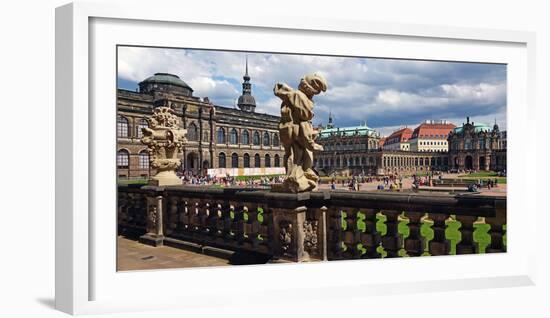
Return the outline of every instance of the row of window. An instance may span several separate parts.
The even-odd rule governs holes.
[[[375,164],[375,160],[372,156],[367,159],[366,157],[358,158],[360,157],[356,157],[354,158],[343,158],[342,163],[343,161],[343,165],[352,166],[367,165],[367,160],[369,165],[373,165]],[[314,166],[323,167],[327,167],[334,166],[335,161],[337,166],[340,166],[340,158],[336,158],[336,162],[333,157],[329,159],[327,158],[323,159],[322,158],[318,159],[314,159]]]
[[[440,145],[442,146],[447,145],[447,141],[436,141],[438,142],[430,141],[421,141],[420,140],[419,145]]]
[[[359,150],[376,149],[377,147],[377,143],[375,142],[370,143],[369,141],[369,144],[339,144],[328,144],[324,145],[324,149],[325,151],[338,150]]]
[[[426,135],[420,134],[422,135],[414,135],[413,134],[412,139],[421,138],[446,138],[449,136],[445,134],[434,134]]]
[[[464,140],[463,149],[467,150],[478,149],[489,149],[489,145],[484,138],[477,141],[477,143],[469,139],[465,139],[467,140]],[[453,141],[451,144],[451,149],[455,150],[459,150],[460,145],[460,141]],[[474,146],[477,145],[475,149]]]
[[[130,162],[130,155],[128,151],[124,149],[122,149],[117,152],[117,167],[121,169],[125,169],[129,168]],[[138,168],[141,169],[149,169],[149,154],[144,150],[138,154]]]
[[[241,137],[241,144],[247,145],[251,143],[254,145],[260,145],[261,143],[265,146],[272,146],[279,147],[280,143],[279,138],[277,133],[274,133],[272,137],[268,132],[264,132],[262,140],[258,131],[254,131],[252,135],[252,140],[250,140],[250,134],[248,130],[243,130]],[[130,138],[130,125],[127,118],[119,115],[117,118],[117,137],[122,138]],[[199,141],[199,131],[196,125],[193,123],[187,127],[187,139],[191,141]],[[142,128],[146,128],[149,127],[149,122],[145,119],[142,118],[137,121],[135,137],[140,138],[143,136],[142,132]],[[217,144],[225,144],[227,140],[225,128],[220,127],[217,132]],[[229,133],[229,144],[239,144],[239,137],[237,129],[232,128]],[[204,140],[208,140],[208,134],[205,130]]]
[[[252,142],[252,145],[258,145],[262,142],[263,146],[268,146],[272,145],[276,147],[280,145],[279,137],[277,133],[273,133],[273,138],[268,132],[264,132],[263,135],[262,140],[260,140],[260,134],[257,130],[252,133],[252,140],[250,140],[250,134],[248,130],[244,130],[241,135],[240,142],[242,144],[247,145]],[[239,134],[236,128],[232,128],[229,133],[229,140],[226,139],[227,137],[225,128],[221,127],[217,130],[217,144],[226,144],[228,140],[229,144],[235,145],[239,143]],[[194,140],[189,138],[188,138],[190,140]]]
[[[118,117],[117,115],[117,137],[122,138],[130,138],[130,127],[129,122],[127,118],[119,115]],[[141,138],[143,136],[142,132],[142,128],[145,128],[149,127],[149,123],[146,119],[142,118],[138,120],[136,127],[136,131],[135,135],[137,138]]]
[[[420,157],[422,158],[418,158],[388,157],[384,157],[383,161],[385,166],[422,166],[426,165],[439,166],[444,165],[444,166],[448,165],[448,157],[438,157],[426,158]]]
[[[227,168],[227,161],[226,154],[222,152],[218,156],[218,164],[219,168]],[[233,153],[230,158],[231,162],[231,168],[239,168],[239,157],[237,153]],[[245,153],[242,158],[244,168],[251,168],[251,158],[249,154]],[[255,168],[261,167],[261,158],[259,154],[255,154],[253,158],[253,164]],[[271,167],[271,157],[268,153],[264,157],[264,167]],[[274,167],[280,167],[280,156],[277,154],[275,154],[273,160]]]
[[[435,166],[448,165],[448,157],[426,158],[414,158],[392,157],[383,157],[384,166],[419,166],[430,165]],[[341,162],[340,158],[322,159],[315,160],[314,165],[320,167],[330,167],[335,165],[335,162],[337,167],[344,166],[354,166],[367,165],[367,158],[363,157],[361,159],[357,157],[355,158],[343,158]],[[368,165],[374,165],[376,160],[372,157],[368,157]]]

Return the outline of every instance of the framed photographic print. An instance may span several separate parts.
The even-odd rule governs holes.
[[[236,17],[168,13],[176,10],[135,6],[123,10],[114,5],[69,4],[56,11],[56,308],[72,314],[194,306],[212,303],[229,304],[245,292],[250,301],[320,298],[352,292],[360,296],[387,294],[396,291],[435,291],[533,285],[533,255],[529,242],[534,212],[533,194],[525,190],[524,156],[535,156],[532,140],[521,139],[533,110],[532,96],[534,35],[530,33],[330,20],[294,20],[260,15],[245,21]],[[314,292],[300,293],[306,287]]]

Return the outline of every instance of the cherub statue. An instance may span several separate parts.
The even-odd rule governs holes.
[[[312,126],[311,121],[314,115],[313,110],[314,103],[312,97],[327,90],[327,83],[324,77],[319,74],[311,74],[303,77],[300,82],[298,90],[294,90],[286,84],[277,83],[274,88],[274,94],[282,100],[281,107],[281,117],[279,125],[280,139],[285,151],[285,155],[284,159],[287,177],[283,185],[284,190],[295,193],[314,190],[317,186],[318,177],[316,173],[313,169],[313,152],[322,151],[323,147],[315,142],[316,133]]]

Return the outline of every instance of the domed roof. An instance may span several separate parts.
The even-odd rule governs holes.
[[[238,99],[238,105],[252,106],[256,106],[255,99],[252,95],[241,95]]]
[[[168,73],[156,73],[152,76],[151,76],[139,83],[140,85],[148,83],[170,84],[176,86],[183,87],[192,91],[193,91],[191,87],[176,75]]]
[[[481,123],[476,123],[472,126],[474,127],[474,132],[476,133],[484,131],[486,132],[490,132],[491,130],[491,129],[488,125]],[[460,133],[463,131],[463,127],[458,127],[454,128],[454,133]]]

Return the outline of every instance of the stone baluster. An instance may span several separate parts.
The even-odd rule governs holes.
[[[460,222],[461,226],[459,230],[461,235],[460,242],[456,246],[456,254],[460,255],[461,254],[470,254],[479,253],[479,248],[477,244],[473,240],[474,227],[473,225],[477,218],[476,216],[463,216],[457,215],[456,220]]]
[[[171,234],[172,234],[173,230],[176,226],[177,210],[177,202],[175,198],[173,197],[169,197],[165,200],[167,201],[164,222],[164,232],[167,236]]]
[[[347,250],[343,254],[345,259],[351,258],[356,259],[361,257],[362,251],[357,248],[360,238],[361,231],[357,227],[357,212],[350,208],[351,209],[347,209],[345,220],[346,224],[346,229],[343,234],[343,240]]]
[[[222,208],[224,203],[216,202],[214,203],[213,204],[213,211],[216,217],[215,220],[215,231],[214,235],[218,241],[222,242],[225,235],[224,230],[224,214]]]
[[[405,240],[405,250],[409,256],[421,256],[424,251],[425,239],[421,235],[421,219],[424,213],[420,212],[409,212],[405,214],[409,221],[408,225],[409,231],[409,236]]]
[[[274,239],[273,216],[273,211],[265,205],[263,208],[263,220],[260,226],[260,234],[262,238],[261,244],[265,246],[270,253],[274,253],[274,243],[275,237]]]
[[[244,234],[245,236],[245,230],[244,226],[245,222],[244,217],[245,211],[245,207],[234,202],[230,204],[234,206],[234,216],[232,224],[232,230],[234,234],[234,238],[239,244],[243,243],[245,239]]]
[[[327,240],[328,250],[328,256],[329,260],[336,260],[343,259],[342,250],[343,235],[342,220],[342,211],[337,208],[335,209],[329,209],[329,227]]]
[[[200,199],[197,203],[198,207],[198,212],[197,216],[198,220],[198,232],[202,235],[208,235],[209,233],[209,226],[208,222],[209,214],[209,207],[210,207],[208,203],[201,200]]]
[[[217,223],[219,218],[217,204],[215,203],[207,203],[207,210],[208,214],[207,221],[206,221],[208,229],[208,233],[210,240],[214,241],[217,237],[218,236],[218,232]]]
[[[506,224],[506,209],[497,209],[495,217],[488,217],[485,219],[486,223],[490,225],[490,229],[488,233],[491,238],[491,243],[487,247],[485,253],[497,253],[506,251],[506,247],[504,245],[503,240],[505,232],[504,231],[503,225]]]
[[[446,238],[445,234],[446,226],[445,221],[449,215],[445,214],[438,213],[434,213],[429,216],[434,221],[433,227],[434,235],[433,239],[429,243],[429,251],[432,256],[445,255],[449,254],[450,250],[450,242]]]
[[[398,232],[398,217],[401,212],[395,211],[381,211],[382,214],[386,216],[387,219],[385,223],[387,228],[386,234],[381,238],[381,242],[384,249],[387,253],[387,258],[399,257],[398,252],[401,247],[402,243],[402,238]]]
[[[257,247],[259,243],[258,237],[260,228],[260,224],[258,220],[258,207],[255,205],[250,205],[250,206],[247,212],[248,214],[248,219],[246,222],[246,229],[245,229],[247,236],[247,241],[251,244],[253,248]]]
[[[189,221],[189,234],[194,236],[194,234],[200,232],[200,223],[198,215],[199,215],[199,202],[196,200],[193,199],[189,200],[189,213],[188,217]]]
[[[365,231],[360,234],[360,240],[362,244],[366,251],[362,256],[364,258],[380,258],[381,254],[376,250],[380,246],[381,238],[380,233],[377,231],[376,226],[377,221],[376,216],[376,211],[372,209],[363,209],[362,211],[365,216],[364,223],[365,221]]]
[[[192,231],[191,230],[191,226],[192,216],[191,209],[192,211],[192,206],[190,201],[185,199],[182,199],[182,209],[180,213],[179,220],[178,224],[179,224],[178,232],[183,233]]]
[[[221,206],[222,220],[223,224],[222,231],[222,237],[226,240],[231,240],[233,239],[232,230],[232,225],[233,221],[230,214],[234,214],[234,205],[229,204],[224,202]]]

